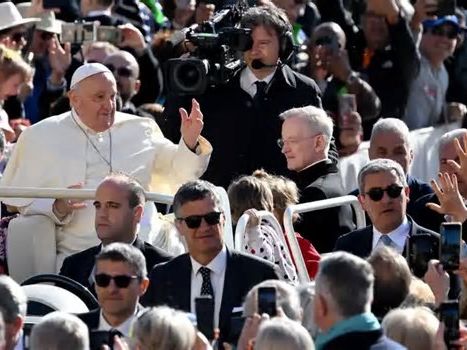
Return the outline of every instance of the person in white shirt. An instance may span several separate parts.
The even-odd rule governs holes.
[[[420,226],[406,213],[410,190],[407,184],[406,176],[400,164],[388,159],[376,159],[371,161],[361,169],[358,177],[359,183],[359,199],[362,206],[372,221],[372,225],[351,232],[339,238],[336,243],[335,250],[346,251],[361,257],[367,257],[374,250],[381,246],[388,246],[406,257],[410,254],[411,241],[418,240],[417,236],[423,236],[431,247],[431,259],[438,257],[439,234]],[[427,271],[413,271],[416,276],[422,275]]]
[[[98,63],[89,63],[78,68],[72,78],[69,95],[72,108],[70,112],[48,118],[27,129],[20,137],[3,175],[1,186],[62,188],[67,187],[95,189],[105,176],[113,172],[124,172],[137,179],[146,190],[171,194],[184,182],[201,176],[207,167],[212,147],[200,134],[203,127],[203,116],[197,102],[193,100],[190,116],[184,109],[180,110],[183,120],[181,130],[182,136],[178,145],[165,139],[156,123],[151,120],[115,111],[116,83],[114,76],[108,68]],[[50,273],[59,270],[63,260],[67,256],[98,244],[94,227],[94,209],[91,201],[85,202],[60,199],[40,199],[8,198],[3,202],[18,209],[24,222],[29,216],[24,241],[15,245],[16,251],[10,250],[10,271],[18,281],[38,273]],[[150,217],[156,210],[150,202],[145,208],[143,223],[150,222]],[[144,240],[151,228],[143,224],[140,234]],[[38,219],[44,220],[48,226],[42,227],[37,224]],[[50,231],[55,233],[49,242]],[[28,249],[29,243],[36,248]],[[19,237],[15,231],[14,240]],[[17,274],[18,269],[26,270]],[[44,245],[44,240],[51,243]]]
[[[90,331],[96,330],[103,331],[117,331],[124,337],[128,337],[131,325],[137,314],[141,309],[139,302],[140,297],[145,293],[149,283],[146,266],[145,259],[141,251],[130,245],[123,243],[114,243],[105,246],[96,258],[96,267],[94,276],[96,293],[100,308],[84,314],[79,314],[78,317],[85,322]]]

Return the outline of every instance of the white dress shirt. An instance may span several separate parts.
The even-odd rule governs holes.
[[[118,326],[116,327],[111,326],[106,320],[101,309],[99,319],[99,325],[97,330],[102,331],[118,330],[125,338],[129,337],[130,330],[132,323],[136,316],[138,309],[139,308],[135,308],[135,312],[126,320]]]
[[[406,240],[409,235],[410,230],[411,226],[406,217],[405,216],[403,223],[398,227],[394,230],[386,234],[392,241],[395,249],[398,253],[402,254],[404,249]],[[384,246],[383,242],[380,242],[380,239],[383,234],[376,229],[373,224],[373,233],[372,252],[377,247]]]
[[[258,81],[262,81],[267,83],[268,84],[269,84],[273,77],[275,73],[275,70],[270,74],[263,79],[259,80],[254,74],[249,67],[247,67],[241,72],[240,79],[240,87],[252,97],[254,97],[257,91],[257,87],[255,83]]]
[[[219,316],[222,299],[227,259],[226,247],[224,246],[222,250],[218,254],[209,264],[205,266],[211,270],[210,278],[214,294],[214,327],[219,327]],[[191,312],[196,314],[195,303],[195,298],[200,297],[201,290],[203,279],[201,273],[199,273],[199,269],[203,266],[190,255],[192,265],[191,282],[191,294],[190,298],[191,304]]]

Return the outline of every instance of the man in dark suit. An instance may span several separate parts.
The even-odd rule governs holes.
[[[313,80],[292,70],[287,64],[293,53],[291,26],[284,12],[272,5],[252,7],[242,16],[241,26],[252,30],[252,47],[243,54],[245,68],[235,74],[229,82],[210,87],[201,95],[196,97],[203,110],[205,126],[202,134],[211,141],[214,150],[207,170],[203,178],[217,185],[227,188],[231,181],[239,175],[250,174],[261,167],[272,174],[289,175],[285,163],[276,144],[280,134],[282,121],[278,117],[280,113],[290,108],[310,105],[321,106],[318,88]],[[182,96],[173,94],[168,96],[164,112],[165,124],[161,126],[165,136],[172,140],[180,140],[180,124],[178,111],[179,107],[189,107],[193,96]]]
[[[295,173],[290,177],[296,182],[301,194],[300,203],[309,202],[342,196],[344,192],[336,164],[329,159],[329,151],[333,127],[332,119],[322,109],[311,106],[295,108],[282,113],[280,117],[284,120],[282,127],[282,138],[279,143],[286,159],[288,169]],[[348,232],[355,228],[352,221],[352,212],[350,206],[342,206],[305,213],[295,227],[298,232],[312,243],[321,254],[332,251],[338,236]]]
[[[409,174],[410,166],[413,160],[413,150],[410,144],[410,133],[406,124],[399,119],[393,118],[385,118],[378,121],[373,127],[370,140],[369,153],[370,160],[381,158],[390,159],[400,164],[407,178],[407,183],[410,190],[409,195],[409,200],[407,206],[407,213],[413,218],[415,211],[415,202],[420,198],[433,192],[430,185],[414,177]],[[358,196],[359,190],[357,189],[349,194]]]
[[[410,252],[411,243],[423,239],[431,247],[428,258],[433,259],[438,258],[439,235],[434,232],[420,226],[411,218],[406,213],[410,190],[407,184],[405,173],[399,163],[388,159],[376,159],[371,161],[361,169],[358,177],[360,194],[359,199],[363,208],[369,216],[373,224],[364,228],[349,233],[340,237],[337,242],[334,250],[343,250],[361,257],[367,257],[379,246],[388,246],[394,249],[407,258]],[[422,277],[425,271],[413,271],[417,275]]]
[[[138,224],[141,219],[145,202],[144,190],[138,182],[123,174],[107,176],[97,188],[94,204],[96,210],[95,223],[96,232],[102,244],[95,246],[66,258],[59,273],[82,284],[94,293],[93,269],[95,268],[95,258],[102,248],[110,243],[119,242],[131,244],[142,252],[145,257],[147,271],[150,271],[154,265],[168,260],[172,257],[166,252],[143,241],[137,236]]]
[[[94,330],[105,331],[116,331],[125,337],[129,337],[129,333],[131,325],[137,314],[142,308],[139,304],[140,297],[145,293],[149,283],[147,276],[146,262],[140,250],[130,245],[123,243],[113,243],[104,247],[100,253],[96,256],[96,266],[94,276],[96,283],[96,292],[100,307],[87,313],[79,314],[78,317],[85,322],[88,327],[90,332]]]
[[[373,293],[374,277],[373,270],[369,263],[359,257],[343,252],[337,252],[321,260],[319,270],[315,281],[314,318],[316,324],[322,332],[316,337],[315,344],[317,349],[326,350],[404,350],[404,347],[384,336],[379,322],[371,312],[371,305]]]
[[[195,313],[195,299],[201,296],[210,298],[209,306],[210,310],[209,316],[213,316],[213,326],[220,329],[221,340],[228,337],[230,329],[230,321],[233,308],[241,305],[248,291],[257,284],[265,280],[277,278],[273,265],[257,258],[229,250],[225,247],[223,237],[224,215],[221,210],[220,199],[213,185],[208,182],[199,180],[184,184],[177,192],[175,196],[173,206],[176,219],[176,227],[186,240],[189,253],[179,256],[168,262],[156,266],[150,274],[150,286],[144,298],[143,303],[151,306],[164,304],[185,311]],[[212,337],[212,332],[206,336]]]

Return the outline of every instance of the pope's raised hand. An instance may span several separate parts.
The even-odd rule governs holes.
[[[203,121],[203,115],[201,111],[199,103],[194,99],[192,99],[192,105],[190,114],[188,115],[187,111],[183,108],[180,108],[179,110],[181,118],[181,133],[183,140],[189,149],[194,151],[197,145],[200,134],[204,124]]]
[[[447,162],[455,171],[457,175],[462,181],[467,183],[467,134],[463,134],[462,139],[462,144],[457,138],[454,140],[456,152],[459,160],[459,163],[454,160],[448,160]]]

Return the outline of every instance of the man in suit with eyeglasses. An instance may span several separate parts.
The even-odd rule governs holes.
[[[340,237],[336,242],[335,250],[346,251],[363,258],[367,257],[376,249],[381,246],[389,246],[408,258],[413,242],[423,240],[425,246],[432,246],[426,254],[431,255],[431,259],[438,259],[439,234],[420,226],[410,217],[406,213],[410,190],[407,184],[406,176],[400,164],[388,159],[376,159],[371,161],[361,169],[358,176],[359,188],[359,199],[362,206],[369,216],[373,224],[362,229],[357,230]],[[425,271],[413,271],[417,275],[422,277]]]
[[[221,341],[229,335],[231,315],[234,307],[241,306],[244,298],[251,288],[262,281],[270,279],[277,279],[274,266],[267,262],[252,256],[245,255],[226,248],[223,237],[225,220],[221,207],[220,200],[215,188],[210,182],[198,180],[186,183],[180,187],[174,198],[173,207],[176,219],[175,225],[186,241],[188,249],[188,253],[179,256],[166,263],[156,265],[150,274],[150,285],[142,303],[148,306],[165,305],[185,311],[195,313],[195,299],[199,297],[207,298],[209,314],[212,318],[212,324],[214,328],[219,328]],[[208,338],[212,338],[212,334],[207,334]]]
[[[296,183],[300,191],[300,203],[304,203],[338,197],[345,195],[336,163],[329,158],[333,128],[333,122],[323,109],[312,106],[308,106],[300,108],[294,108],[284,112],[279,116],[283,120],[282,131],[282,138],[277,142],[286,159],[288,169],[293,172],[291,177]],[[295,225],[296,231],[311,242],[320,253],[331,252],[339,235],[352,231],[355,227],[352,221],[352,212],[349,205],[313,211],[303,214],[300,221]]]
[[[147,272],[145,259],[140,250],[128,244],[122,243],[113,243],[101,249],[103,250],[96,256],[96,267],[94,276],[96,284],[96,292],[100,307],[97,309],[83,314],[79,314],[78,317],[85,322],[89,329],[91,341],[93,336],[92,331],[108,331],[125,337],[129,336],[130,328],[133,321],[138,313],[142,308],[139,302],[140,297],[145,293],[149,283],[147,276]]]

